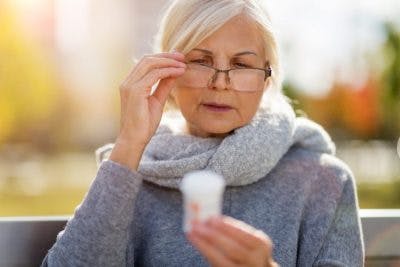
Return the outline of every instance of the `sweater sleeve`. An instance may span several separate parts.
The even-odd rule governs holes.
[[[312,266],[320,267],[325,266],[339,267],[350,266],[364,266],[364,258],[365,254],[361,222],[359,215],[359,209],[355,181],[351,172],[345,175],[348,179],[345,180],[344,186],[331,223],[322,242],[322,246]]]
[[[128,240],[128,229],[133,219],[134,208],[136,197],[139,191],[142,181],[139,175],[136,171],[132,171],[126,167],[110,160],[102,162],[96,176],[91,185],[83,201],[75,210],[73,217],[69,219],[64,230],[60,232],[57,236],[56,242],[48,252],[42,263],[42,266],[126,266],[126,252]]]

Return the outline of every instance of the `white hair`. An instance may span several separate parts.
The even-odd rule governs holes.
[[[177,50],[185,54],[189,52],[228,21],[238,15],[244,15],[255,23],[257,29],[263,42],[264,52],[268,59],[272,72],[270,88],[263,93],[262,105],[266,106],[277,100],[277,98],[283,98],[282,89],[281,73],[277,41],[272,26],[271,20],[264,4],[259,0],[174,0],[167,7],[159,25],[159,31],[155,37],[153,49],[155,53]],[[171,97],[168,104],[173,106]]]

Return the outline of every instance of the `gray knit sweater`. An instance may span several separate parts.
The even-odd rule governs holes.
[[[87,194],[48,253],[42,266],[208,266],[207,261],[186,238],[182,228],[183,219],[182,196],[177,187],[184,173],[197,169],[210,169],[224,176],[228,184],[224,194],[222,212],[264,231],[273,241],[273,258],[282,266],[364,266],[364,248],[355,181],[352,172],[346,164],[334,156],[335,148],[329,136],[321,126],[305,118],[296,118],[291,110],[286,108],[279,110],[260,110],[251,122],[224,138],[200,138],[175,132],[170,125],[161,123],[156,133],[146,148],[137,171],[131,171],[126,167],[107,159],[102,162]]]

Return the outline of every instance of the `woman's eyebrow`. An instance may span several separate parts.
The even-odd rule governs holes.
[[[253,55],[258,56],[257,53],[256,53],[252,51],[244,51],[242,52],[237,53],[233,56],[249,55]]]
[[[258,56],[257,53],[256,53],[252,51],[243,51],[238,53],[237,53],[233,56],[249,55],[253,55]],[[206,50],[207,49],[194,48],[193,50],[202,52],[206,54],[211,55],[213,54],[212,51]]]

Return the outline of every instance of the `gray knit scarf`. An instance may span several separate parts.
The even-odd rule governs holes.
[[[204,138],[173,131],[174,120],[163,119],[154,135],[146,147],[139,166],[138,171],[143,179],[159,185],[171,188],[178,188],[182,177],[189,171],[206,169],[211,170],[223,176],[228,186],[241,186],[255,182],[270,172],[291,146],[298,146],[322,153],[335,154],[335,146],[327,132],[318,124],[306,118],[296,116],[291,106],[286,101],[281,101],[273,107],[267,108],[260,107],[253,119],[247,125],[237,128],[229,135],[224,138],[210,137]]]
[[[146,148],[141,160],[138,171],[142,174],[144,179],[162,186],[177,188],[184,174],[190,171],[208,169],[220,174],[225,178],[227,185],[234,186],[241,186],[255,182],[270,172],[290,147],[296,145],[311,150],[323,153],[335,154],[335,146],[327,132],[319,125],[306,118],[296,117],[292,107],[282,99],[279,104],[269,108],[260,108],[249,124],[234,130],[231,134],[224,138],[209,137],[203,138],[181,133],[174,132],[171,125],[162,121],[156,133],[152,138]]]

